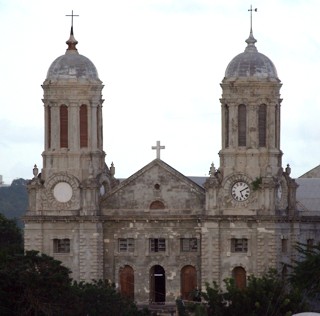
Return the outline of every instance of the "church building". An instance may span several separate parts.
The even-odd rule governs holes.
[[[220,163],[217,169],[212,164],[209,177],[187,177],[160,159],[160,142],[155,146],[157,158],[126,179],[116,179],[114,165],[106,166],[103,145],[103,84],[93,63],[86,57],[78,53],[72,27],[65,54],[53,61],[42,86],[45,124],[45,136],[42,168],[33,167],[33,178],[28,183],[29,205],[25,218],[25,250],[36,250],[54,257],[71,269],[73,279],[87,281],[105,279],[115,283],[120,292],[141,304],[174,302],[176,298],[191,299],[195,289],[204,288],[205,283],[215,281],[222,286],[225,278],[234,277],[238,287],[245,287],[248,275],[260,276],[270,268],[275,268],[281,273],[286,273],[286,263],[290,264],[295,257],[294,245],[298,241],[310,244],[320,241],[318,231],[320,227],[320,200],[317,196],[320,188],[320,171],[318,167],[296,180],[290,177],[290,167],[282,165],[281,136],[281,83],[274,65],[270,59],[259,52],[251,29],[244,51],[232,59],[227,67],[221,83],[222,95],[220,100],[222,148],[219,153]]]

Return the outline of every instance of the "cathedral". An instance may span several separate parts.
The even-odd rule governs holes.
[[[285,275],[288,265],[297,257],[293,247],[297,241],[309,244],[320,242],[318,231],[320,227],[320,166],[297,179],[290,178],[290,165],[283,166],[280,144],[281,106],[282,100],[280,95],[281,83],[274,65],[270,59],[258,51],[251,27],[244,51],[233,58],[227,66],[221,83],[222,95],[220,99],[222,144],[219,154],[220,162],[218,167],[211,165],[209,177],[187,177],[160,159],[161,142],[156,143],[157,158],[126,179],[116,179],[114,165],[106,166],[103,145],[103,84],[93,63],[78,52],[72,26],[65,54],[54,60],[43,83],[43,99],[45,135],[42,168],[34,167],[33,177],[28,184],[29,204],[25,218],[25,250],[36,250],[54,257],[72,270],[72,279],[87,281],[102,279],[113,281],[122,294],[142,304],[173,302],[179,297],[191,300],[195,289],[203,289],[206,283],[216,282],[222,286],[225,278],[234,277],[237,287],[244,288],[249,275],[260,276],[270,268],[275,268]]]

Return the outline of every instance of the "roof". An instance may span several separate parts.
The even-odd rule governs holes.
[[[300,211],[304,211],[305,215],[312,215],[312,213],[307,214],[307,212],[318,212],[320,215],[320,178],[299,178],[295,180],[299,186],[297,189],[297,196],[298,207]]]
[[[55,59],[51,65],[47,73],[47,80],[63,80],[74,79],[99,80],[98,73],[96,68],[92,62],[86,57],[79,54],[76,48],[77,42],[73,34],[73,28],[71,27],[70,37],[67,42],[68,47],[65,54]]]
[[[278,80],[277,70],[271,60],[266,56],[258,52],[258,51],[255,45],[256,40],[253,36],[251,31],[248,39],[246,40],[247,46],[244,52],[239,54],[231,60],[227,67],[225,74],[225,78],[233,78],[246,77],[263,78],[274,79]]]

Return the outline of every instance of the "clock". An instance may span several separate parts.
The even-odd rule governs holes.
[[[54,186],[53,191],[53,195],[58,202],[65,203],[72,199],[73,192],[72,188],[70,184],[66,182],[59,182]]]
[[[231,194],[234,200],[239,201],[244,201],[248,199],[250,195],[250,188],[248,184],[246,182],[242,181],[238,181],[234,183],[231,188]]]

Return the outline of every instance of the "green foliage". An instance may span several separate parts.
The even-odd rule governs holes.
[[[304,311],[306,307],[303,302],[300,290],[290,288],[277,274],[275,271],[271,270],[260,278],[253,276],[248,277],[247,287],[242,290],[236,287],[234,279],[229,279],[225,280],[225,291],[222,291],[214,282],[211,287],[208,283],[206,286],[206,290],[202,295],[208,306],[207,314],[203,313],[202,315],[227,316],[262,316],[289,316],[298,312]]]
[[[2,261],[0,268],[0,315],[58,315],[67,310],[72,301],[71,297],[70,286],[71,280],[69,276],[70,270],[62,266],[60,262],[46,255],[33,251],[29,251],[24,255],[7,256],[6,260]]]
[[[77,312],[74,309],[74,315],[84,316],[88,315],[93,316],[107,316],[111,315],[128,316],[141,316],[148,315],[148,311],[139,311],[133,302],[121,296],[119,292],[117,292],[114,286],[108,282],[100,280],[94,281],[90,283],[81,282],[73,284],[73,290],[79,302]]]
[[[262,178],[260,177],[258,178],[257,178],[251,183],[252,185],[253,191],[256,191],[260,189],[261,187],[262,182]]]
[[[298,251],[300,257],[299,260],[295,260],[292,269],[292,273],[290,277],[291,282],[293,286],[299,289],[304,292],[307,297],[312,298],[320,294],[320,245],[309,246],[299,242],[296,246],[296,250]]]
[[[4,215],[0,214],[0,263],[8,255],[12,255],[18,253],[23,253],[23,240],[22,233],[20,229],[17,225],[15,220],[7,219]]]
[[[28,195],[26,187],[27,181],[21,178],[22,179],[17,179],[12,182],[11,186],[7,187],[0,187],[0,213],[4,215],[10,219],[16,218],[18,219],[25,214],[28,206]],[[22,226],[22,222],[18,221],[19,226]]]

